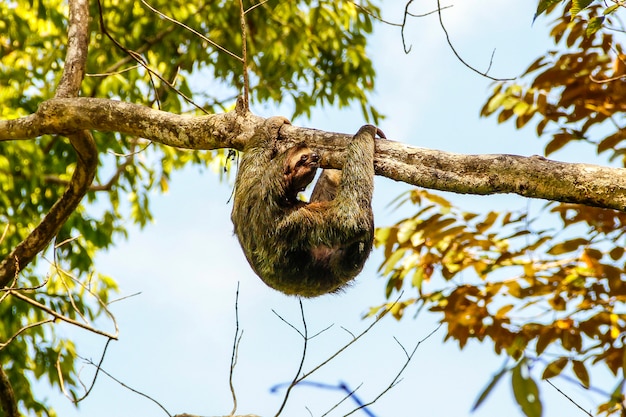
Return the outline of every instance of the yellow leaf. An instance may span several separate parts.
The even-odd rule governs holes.
[[[548,379],[553,377],[559,375],[568,362],[568,358],[563,357],[554,361],[547,365],[542,375],[542,379]]]

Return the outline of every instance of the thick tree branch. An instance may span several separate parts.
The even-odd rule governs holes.
[[[5,287],[13,280],[17,273],[32,261],[37,254],[42,251],[58,232],[67,219],[74,211],[88,190],[94,178],[98,160],[95,144],[90,133],[86,131],[71,135],[70,140],[78,155],[78,159],[75,170],[68,186],[64,193],[42,220],[25,239],[16,246],[13,250],[0,264],[0,287]]]
[[[17,406],[17,403],[12,386],[7,376],[2,367],[0,367],[0,403],[3,412],[3,416],[10,417],[20,417]]]
[[[511,155],[463,155],[415,147],[396,142],[380,139],[377,144],[376,161],[376,174],[422,187],[458,193],[481,195],[503,193],[513,193],[528,197],[583,204],[626,211],[626,169],[558,162],[536,156],[526,157]],[[137,105],[102,99],[77,98],[73,99],[54,99],[42,103],[37,113],[20,119],[0,121],[0,140],[27,139],[46,134],[63,134],[84,129],[119,132],[142,137],[170,146],[200,150],[223,148],[243,149],[245,143],[263,123],[264,119],[250,114],[242,115],[235,112],[198,117],[180,116]],[[343,161],[343,150],[353,134],[341,134],[285,125],[281,130],[282,148],[303,141],[322,153],[322,167],[341,168]]]
[[[146,138],[166,145],[180,148],[200,150],[223,148],[243,149],[243,145],[262,124],[265,119],[248,114],[244,116],[235,112],[198,117],[183,116],[152,109],[148,107],[113,100],[90,98],[74,98],[70,99],[54,99],[43,102],[35,114],[18,119],[0,121],[0,141],[16,139],[30,139],[46,134],[67,134],[85,129],[92,130],[115,132]]]
[[[88,0],[70,0],[69,7],[68,46],[63,73],[55,94],[56,98],[74,97],[78,95],[83,78],[84,79],[89,39],[89,4]]]
[[[97,149],[91,133],[83,128],[72,131],[68,136],[71,144],[77,154],[77,164],[67,189],[42,220],[24,240],[18,244],[0,264],[0,287],[5,287],[16,277],[17,273],[32,261],[36,255],[46,247],[77,207],[93,181],[98,164]],[[68,46],[63,73],[55,96],[61,99],[78,95],[85,72],[89,34],[88,26],[89,20],[89,5],[88,0],[73,0],[69,2],[70,12],[68,32]]]

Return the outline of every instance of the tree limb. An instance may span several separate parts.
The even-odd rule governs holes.
[[[378,139],[375,159],[376,173],[391,179],[422,187],[458,193],[483,195],[505,193],[513,193],[527,197],[581,204],[626,211],[626,169],[553,161],[537,156],[525,157],[513,155],[464,155],[410,146],[397,142]],[[233,112],[197,117],[181,116],[137,105],[107,99],[74,98],[70,99],[54,99],[43,102],[35,114],[17,119],[0,121],[0,141],[33,138],[46,134],[64,134],[83,129],[118,132],[143,137],[162,144],[182,148],[200,150],[223,148],[243,149],[246,142],[263,123],[264,119],[248,113],[244,115]],[[294,143],[305,142],[322,154],[321,165],[326,168],[340,168],[343,163],[344,150],[352,135],[328,132],[289,125],[285,125],[281,130],[280,148],[285,148]]]
[[[0,264],[0,287],[5,287],[14,279],[18,272],[31,262],[37,254],[43,250],[74,211],[88,190],[94,178],[98,163],[97,149],[91,133],[83,128],[71,131],[68,137],[72,146],[77,154],[77,163],[69,184],[64,193],[41,221],[23,241],[18,244]],[[81,83],[84,77],[89,39],[89,5],[88,0],[74,0],[69,2],[70,14],[68,33],[68,46],[63,73],[58,87],[56,91],[56,97],[62,100],[73,100],[66,98],[78,95]]]
[[[17,406],[17,403],[12,386],[7,376],[2,367],[0,367],[0,404],[2,408],[3,415],[7,417],[20,417]]]

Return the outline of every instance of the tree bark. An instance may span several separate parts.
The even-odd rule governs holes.
[[[458,193],[483,195],[505,193],[514,193],[526,197],[581,204],[626,211],[626,169],[552,161],[539,156],[526,157],[513,155],[463,155],[411,146],[388,140],[378,139],[375,161],[376,174],[421,187]],[[225,148],[243,150],[246,143],[263,124],[264,118],[235,112],[196,117],[176,115],[142,106],[112,100],[87,98],[50,99],[43,103],[35,114],[18,119],[0,121],[0,141],[30,139],[46,134],[69,134],[82,129],[117,132],[142,137],[165,145],[188,149],[203,150]],[[278,145],[279,150],[303,141],[322,154],[321,165],[325,168],[340,168],[343,162],[345,146],[353,135],[329,132],[293,126],[284,126],[281,130],[281,141]]]

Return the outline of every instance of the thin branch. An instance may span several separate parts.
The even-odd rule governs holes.
[[[391,22],[386,20],[370,11],[370,10],[354,1],[350,1],[356,8],[360,10],[374,19],[379,21],[382,23],[392,26],[402,27],[404,25],[403,24]]]
[[[252,6],[245,10],[244,14],[246,14],[249,12],[250,12],[258,7],[263,5],[267,3],[268,3],[269,0],[264,0]]]
[[[125,159],[123,163],[117,166],[116,170],[109,180],[103,184],[94,184],[90,185],[89,190],[91,192],[110,191],[117,182],[122,174],[128,166],[132,165],[134,161],[134,155],[142,151],[153,143],[150,141],[142,150],[135,152],[130,153]],[[67,185],[68,181],[58,178],[60,177],[49,175],[44,176],[44,181],[51,184],[56,184]]]
[[[361,405],[345,415],[346,417],[356,412],[357,411],[370,406],[374,403],[400,382],[400,378],[403,373],[412,359],[418,348],[421,344],[423,342],[430,338],[433,334],[437,332],[442,325],[443,324],[439,324],[436,328],[423,338],[417,342],[410,354],[406,350],[402,344],[396,339],[396,341],[400,346],[406,355],[406,359],[403,365],[389,385],[374,398],[374,399],[367,403]]]
[[[143,44],[135,50],[138,54],[142,54],[160,42],[169,34],[175,30],[175,26],[170,26],[153,36],[145,39]],[[114,74],[118,72],[125,72],[125,69],[117,70],[123,66],[136,60],[128,54],[115,63],[103,70],[102,74]],[[87,77],[94,76],[92,77],[97,77],[92,90],[92,98],[97,94],[98,90],[104,79],[96,74],[86,74]],[[140,67],[142,65],[133,65],[128,69],[134,69]]]
[[[360,389],[363,384],[361,383],[353,390],[346,390],[348,391],[346,395],[332,407],[320,417],[324,417],[328,415],[345,401],[349,398],[356,398],[354,395],[358,389]],[[347,388],[344,383],[342,387],[343,388]]]
[[[58,253],[56,249],[63,244],[57,244],[55,243],[53,255],[54,257],[53,267],[54,267],[59,278],[68,296],[69,302],[71,306],[78,316],[86,323],[88,323],[88,321],[81,310],[78,307],[75,302],[70,289],[63,276],[70,276],[65,271],[61,269],[58,262],[57,253]],[[63,242],[71,241],[69,239]],[[85,288],[85,286],[82,287]]]
[[[348,333],[352,338],[355,338],[355,335],[348,329],[343,326],[341,326],[341,329]]]
[[[583,412],[589,416],[590,417],[594,417],[593,415],[586,410],[570,397],[553,384],[549,379],[544,380],[550,385],[558,392],[562,395],[568,400],[572,403]]]
[[[101,367],[89,359],[84,359],[87,363],[93,366],[98,368],[102,373],[123,387],[153,402],[159,407],[170,417],[172,417],[172,415],[163,405],[153,398],[144,393],[133,388],[122,382],[116,378],[106,371]]]
[[[178,25],[192,33],[208,43],[217,49],[236,59],[241,62],[245,60],[238,56],[224,47],[213,41],[199,32],[183,23],[175,19],[168,16],[146,2],[146,0],[141,0],[142,3],[153,12],[157,14],[166,20]]]
[[[454,54],[460,62],[468,68],[476,73],[494,81],[507,81],[514,80],[514,78],[496,78],[489,75],[485,72],[481,72],[466,62],[460,55],[456,50],[452,44],[451,40],[443,21],[441,10],[440,0],[437,0],[437,9],[440,25],[443,30],[448,44]],[[493,59],[495,51],[494,49],[490,58]],[[491,68],[491,60],[487,71]]]
[[[333,324],[331,324],[316,333],[310,336],[309,335],[309,340],[311,340],[319,336],[325,332],[327,331],[335,325]]]
[[[105,313],[110,319],[114,327],[116,337],[119,333],[119,328],[114,314],[109,310],[108,306],[90,287],[80,280],[77,277],[61,268],[57,259],[57,249],[63,245],[68,243],[78,238],[79,237],[75,237],[64,240],[64,241],[54,245],[54,261],[51,263],[60,278],[62,283],[66,290],[70,303],[77,315],[81,317],[86,324],[90,323],[75,303],[71,293],[71,291],[64,278],[67,277],[95,299]]]
[[[117,335],[113,335],[85,324],[77,321],[58,313],[50,308],[38,302],[31,298],[27,297],[23,295],[19,292],[14,290],[9,290],[9,293],[13,296],[51,315],[57,319],[87,330],[93,333],[97,334],[113,339],[117,340],[118,336]]]
[[[412,12],[407,12],[408,15],[412,17],[418,17],[416,18],[425,17],[434,14],[438,13],[441,9],[442,10],[448,9],[453,7],[453,5],[448,5],[450,6],[444,6],[432,11],[420,14],[410,13]]]
[[[303,332],[297,331],[302,335],[303,339],[303,346],[301,358],[298,368],[294,378],[287,388],[283,401],[279,409],[275,415],[275,417],[278,417],[281,413],[286,405],[289,395],[291,391],[303,378],[299,378],[299,376],[302,372],[303,367],[306,356],[308,343],[308,332],[306,320],[302,302],[302,298],[298,298],[303,326]],[[296,328],[292,326],[294,329]]]
[[[99,12],[99,18],[101,30],[117,47],[126,53],[147,71],[150,77],[150,80],[156,95],[158,90],[152,78],[153,75],[166,85],[187,102],[201,111],[208,114],[208,112],[201,106],[197,104],[190,98],[177,88],[169,81],[160,74],[151,68],[143,57],[138,53],[125,47],[114,38],[108,31],[104,20],[102,6],[100,0],[97,1]],[[158,97],[156,97],[157,102],[160,108],[160,101]]]
[[[115,75],[119,75],[124,73],[130,71],[140,68],[140,65],[133,65],[133,66],[125,68],[124,69],[105,72],[95,73],[86,73],[85,76],[87,77],[91,77],[95,78],[112,76]]]
[[[388,307],[384,309],[368,327],[347,343],[339,349],[333,354],[306,373],[301,376],[295,383],[299,383],[330,362],[371,330],[395,305],[403,294],[402,292],[399,297]]]
[[[406,3],[403,17],[403,21],[401,27],[401,36],[404,50],[405,54],[411,53],[410,52],[413,46],[406,47],[406,42],[405,38],[404,31],[409,13],[408,10],[413,0],[410,0]]]
[[[8,223],[6,224],[1,236],[0,237],[0,243],[2,243],[6,237],[7,236],[10,225],[10,223]]]
[[[25,331],[31,328],[32,328],[49,323],[53,322],[56,320],[54,319],[48,319],[40,321],[32,323],[31,323],[21,328],[16,332],[8,339],[4,342],[0,342],[0,350],[4,349],[7,346],[18,336]]]
[[[120,297],[116,299],[109,301],[107,305],[113,304],[113,303],[125,300],[126,299],[140,295],[143,292],[137,292],[126,296]]]
[[[273,309],[271,311],[282,321],[294,330],[303,338],[306,336],[296,327],[291,323],[285,319],[278,313]]]
[[[76,398],[74,396],[70,396],[68,392],[66,391],[60,366],[60,362],[61,361],[57,360],[57,371],[61,388],[64,395],[74,403],[77,404],[83,400],[88,396],[95,385],[96,381],[106,354],[109,344],[113,339],[109,338],[106,343],[99,361],[96,366],[96,370],[89,388],[86,388],[85,392],[82,397]],[[85,359],[79,356],[79,358],[85,360]]]
[[[243,335],[243,331],[239,335],[239,316],[238,311],[239,289],[239,282],[237,286],[235,304],[235,333],[233,343],[231,359],[229,377],[229,384],[233,401],[233,408],[230,414],[234,415],[237,409],[237,402],[236,393],[234,388],[233,379],[234,370],[237,362],[239,347],[240,342]]]

